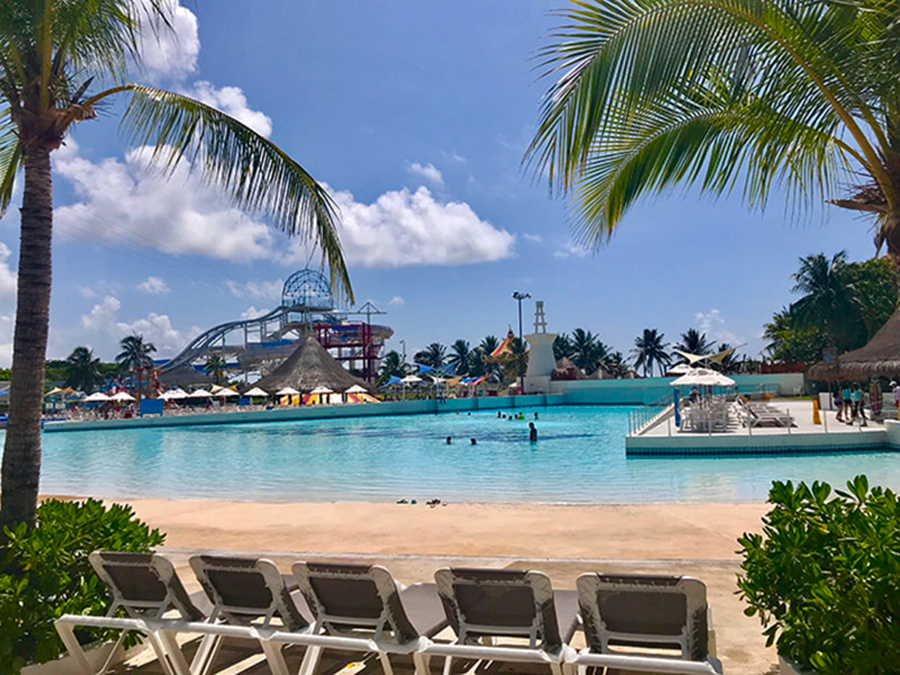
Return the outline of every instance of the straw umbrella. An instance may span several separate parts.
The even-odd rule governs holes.
[[[326,387],[333,391],[343,391],[352,385],[359,385],[369,391],[370,387],[365,381],[352,375],[324,349],[314,337],[308,337],[287,359],[267,376],[256,383],[263,389],[271,391],[289,387],[300,392],[310,392],[319,387]]]
[[[895,312],[882,327],[864,347],[840,355],[832,362],[823,361],[811,367],[808,372],[808,378],[823,381],[868,380],[877,377],[895,378],[900,375],[900,312]]]

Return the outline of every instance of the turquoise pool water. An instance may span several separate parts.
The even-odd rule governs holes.
[[[728,458],[625,458],[624,443],[629,407],[559,407],[526,409],[526,421],[499,420],[494,412],[483,412],[171,428],[73,432],[45,434],[41,491],[46,494],[98,495],[120,497],[214,498],[271,501],[387,500],[439,498],[443,501],[617,503],[676,501],[762,501],[773,479],[824,480],[840,484],[858,473],[867,473],[871,483],[900,488],[900,454],[889,452],[854,454]],[[538,412],[539,443],[528,443],[528,422]]]

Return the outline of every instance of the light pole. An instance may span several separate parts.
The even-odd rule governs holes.
[[[402,362],[405,363],[406,361],[406,341],[401,339],[400,341],[399,341],[402,347]]]
[[[522,301],[531,297],[530,293],[522,293],[518,291],[515,291],[512,296],[518,303],[518,327],[519,329],[518,334],[520,341],[520,343],[523,338],[522,313]]]

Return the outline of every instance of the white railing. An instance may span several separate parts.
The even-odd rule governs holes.
[[[629,435],[637,435],[650,428],[660,421],[664,420],[667,413],[672,412],[674,408],[671,395],[668,395],[648,404],[644,404],[629,412]]]

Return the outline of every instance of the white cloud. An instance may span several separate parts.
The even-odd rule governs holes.
[[[390,305],[401,306],[405,305],[405,299],[398,295],[392,297],[389,302]]]
[[[349,191],[336,191],[332,194],[340,208],[342,224],[341,237],[347,262],[365,267],[395,267],[413,265],[459,265],[497,260],[510,257],[515,239],[513,235],[480,218],[466,202],[443,202],[436,199],[426,187],[420,187],[414,192],[404,189],[383,193],[371,204],[358,202]]]
[[[468,160],[463,156],[454,151],[442,151],[442,156],[448,161],[460,164],[466,164]]]
[[[155,80],[166,79],[180,80],[197,70],[197,60],[200,49],[197,18],[190,10],[181,6],[179,0],[168,0],[172,12],[171,27],[160,26],[156,32],[144,19],[139,38],[139,50],[142,55],[142,63],[149,76]],[[148,8],[148,0],[143,0],[144,9]]]
[[[444,186],[443,177],[441,171],[435,167],[432,163],[424,164],[413,162],[408,165],[407,170],[413,175],[424,179],[438,186]]]
[[[266,137],[271,135],[273,127],[271,118],[264,113],[250,108],[245,95],[241,88],[230,86],[217,88],[207,81],[197,81],[186,94],[220,110],[237,119],[258,133]]]
[[[273,232],[264,222],[254,219],[235,208],[221,192],[205,186],[183,164],[168,178],[147,171],[147,154],[140,149],[127,152],[124,163],[112,157],[95,163],[81,157],[74,142],[70,140],[65,153],[59,153],[54,164],[58,172],[71,182],[80,201],[74,204],[57,208],[54,213],[55,225],[63,235],[118,246],[151,247],[170,254],[190,254],[243,262],[270,257],[275,240]]]
[[[717,342],[729,344],[733,346],[747,342],[742,338],[732,332],[729,328],[719,309],[711,309],[708,313],[698,312],[694,316],[701,333],[705,333],[707,337]]]
[[[528,233],[523,233],[523,238],[530,242],[537,243],[541,243],[543,240],[541,236],[536,234]]]
[[[165,281],[161,277],[153,276],[149,276],[146,280],[138,285],[139,290],[154,295],[164,295],[169,293],[171,289]]]
[[[11,256],[11,251],[6,244],[0,242],[0,299],[10,299],[15,297],[17,288],[17,276],[16,272],[12,271],[9,266],[9,260]]]
[[[245,311],[241,313],[241,319],[253,319],[258,318],[267,314],[271,311],[264,308],[258,309],[254,306],[250,306]]]
[[[121,307],[121,303],[115,296],[105,296],[101,302],[94,305],[90,313],[81,317],[81,324],[85,329],[92,330],[100,330],[109,327],[113,322],[117,313]]]
[[[117,333],[122,337],[129,335],[142,335],[145,341],[154,345],[161,354],[173,353],[183,348],[190,337],[198,331],[195,327],[186,335],[174,329],[168,316],[151,312],[146,318],[138,319],[131,322],[116,322],[115,327]]]
[[[85,298],[92,299],[97,297],[97,294],[95,290],[88,286],[83,286],[79,287],[80,294]]]
[[[577,245],[570,241],[568,241],[554,252],[554,257],[557,258],[563,259],[571,257],[586,257],[589,253],[588,249],[579,245]]]
[[[280,299],[284,283],[281,279],[271,281],[257,280],[253,280],[242,282],[231,280],[226,281],[226,286],[233,296],[239,298]]]

